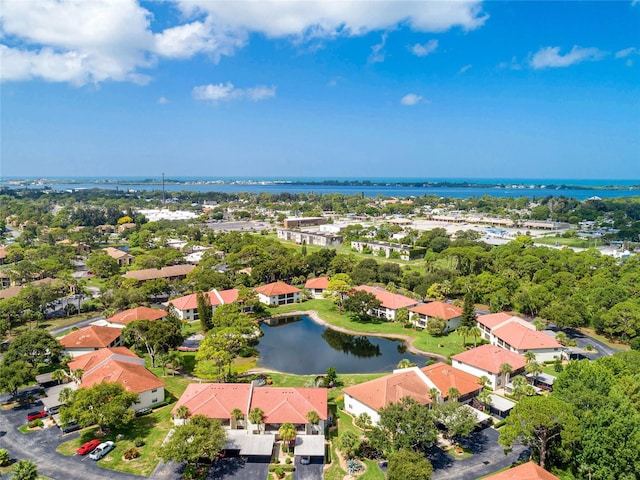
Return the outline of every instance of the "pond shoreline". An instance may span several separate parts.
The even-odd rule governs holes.
[[[291,312],[275,314],[268,318],[281,318],[285,317],[306,315],[316,323],[320,325],[345,334],[360,336],[368,336],[396,340],[400,340],[405,342],[408,351],[416,355],[432,358],[443,362],[447,362],[447,357],[442,355],[431,352],[426,352],[419,349],[414,346],[415,338],[409,335],[397,334],[390,333],[386,334],[380,333],[372,333],[352,330],[334,325],[321,318],[315,310],[301,310]]]

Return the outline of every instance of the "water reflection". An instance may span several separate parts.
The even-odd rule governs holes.
[[[396,368],[399,361],[404,358],[422,367],[428,358],[407,353],[403,342],[381,338],[345,334],[319,325],[307,316],[272,319],[262,324],[263,335],[259,340],[257,347],[260,354],[259,365],[266,368],[297,374],[323,374],[329,366],[334,366],[339,373],[362,373],[389,372]]]

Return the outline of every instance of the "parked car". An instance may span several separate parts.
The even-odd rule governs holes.
[[[113,441],[108,441],[99,444],[89,455],[89,459],[90,458],[97,461],[104,457],[106,454],[115,448],[115,445]]]
[[[308,465],[311,463],[311,459],[310,456],[302,456],[300,462],[303,465]]]
[[[27,414],[27,421],[30,422],[37,419],[42,418],[47,416],[47,414],[45,410],[41,410],[43,411],[37,411],[31,412]]]
[[[94,439],[85,443],[80,447],[77,449],[76,453],[79,455],[85,455],[91,452],[97,447],[101,444],[100,440]]]
[[[70,422],[62,426],[60,426],[60,428],[63,434],[74,432],[81,429],[81,426],[74,422]]]

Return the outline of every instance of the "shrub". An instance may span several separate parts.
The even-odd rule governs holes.
[[[7,450],[3,448],[4,449],[0,449],[0,467],[3,467],[9,465],[11,461],[9,454]]]
[[[124,434],[117,434],[116,437],[116,441],[120,441],[124,440],[125,437]]]
[[[30,428],[43,427],[44,423],[43,423],[42,419],[36,419],[34,420],[33,420],[28,423],[28,427]]]
[[[285,475],[285,474],[284,470],[280,467],[279,467],[274,470],[275,475],[279,478],[283,478]]]
[[[290,457],[288,457],[285,459],[285,463],[288,465],[292,463],[292,461]]]
[[[363,467],[361,463],[354,459],[350,459],[348,460],[347,461],[347,473],[351,475],[360,471],[364,468]]]
[[[505,425],[506,424],[506,420],[503,420],[496,423],[495,422],[494,428],[499,428]]]
[[[131,449],[127,449],[124,453],[124,458],[127,460],[132,460],[137,458],[140,457],[140,452],[135,448],[129,448]]]
[[[141,447],[145,445],[145,443],[143,439],[141,438],[136,438],[134,442],[135,447]]]

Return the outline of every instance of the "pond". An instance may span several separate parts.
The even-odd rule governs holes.
[[[293,316],[274,319],[278,324],[269,325],[264,322],[261,327],[264,334],[260,339],[257,348],[260,353],[258,366],[295,374],[320,374],[325,372],[328,367],[335,367],[338,373],[367,373],[390,372],[397,367],[400,360],[406,359],[422,367],[429,358],[412,354],[406,350],[404,342],[374,337],[348,335],[317,324],[309,316]]]

